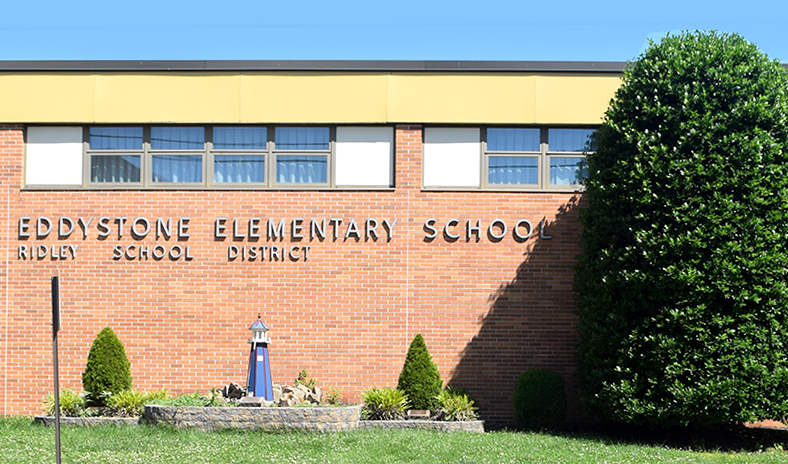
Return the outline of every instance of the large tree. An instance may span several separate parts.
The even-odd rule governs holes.
[[[596,417],[627,423],[661,425],[706,425],[783,418],[788,412],[788,140],[788,81],[785,70],[740,36],[715,33],[686,33],[665,38],[626,67],[622,85],[613,98],[599,133],[598,150],[588,158],[587,207],[582,213],[582,249],[575,280],[580,336],[578,362],[585,404]]]

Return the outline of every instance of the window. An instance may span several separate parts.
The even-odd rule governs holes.
[[[85,160],[87,179],[82,186],[101,187],[167,187],[286,188],[335,187],[339,184],[344,187],[387,188],[393,186],[393,128],[381,126],[344,127],[282,126],[92,126],[84,129]]]
[[[205,148],[205,131],[203,127],[174,126],[172,127],[151,127],[150,132],[151,181],[155,184],[176,184],[185,183],[198,184],[202,183],[203,163]]]
[[[552,129],[548,130],[548,156],[550,160],[549,175],[549,181],[551,185],[566,185],[579,184],[589,175],[585,155],[596,150],[596,131],[592,129]]]
[[[585,128],[486,128],[483,148],[486,172],[484,188],[509,188],[557,190],[577,189],[588,175],[586,160],[586,155],[595,150],[596,133],[595,129]]]
[[[274,153],[276,158],[276,184],[326,184],[328,179],[328,163],[330,148],[329,128],[325,127],[275,127]]]
[[[214,127],[212,148],[213,162],[213,184],[266,184],[266,163],[268,140],[266,127]]]
[[[141,166],[143,150],[143,127],[91,127],[88,131],[88,141],[91,152],[89,168],[91,184],[110,183],[139,184],[141,180]]]
[[[539,186],[540,129],[535,128],[488,128],[487,133],[487,186],[493,186],[498,185],[502,186],[519,185]]]

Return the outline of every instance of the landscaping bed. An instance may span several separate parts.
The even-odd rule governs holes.
[[[194,428],[206,431],[226,429],[257,430],[292,430],[330,432],[353,430],[358,427],[361,410],[359,406],[336,407],[261,407],[257,408],[239,407],[205,407],[145,405],[142,420],[149,424],[165,424],[180,428]]]

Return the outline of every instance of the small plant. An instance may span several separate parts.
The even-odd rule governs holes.
[[[111,395],[107,402],[107,414],[120,417],[136,417],[141,415],[145,405],[159,399],[163,399],[167,397],[167,391],[163,389],[155,392],[143,392],[131,389]]]
[[[130,389],[132,385],[132,378],[130,372],[130,364],[123,345],[110,327],[106,327],[99,332],[90,349],[88,357],[86,369],[82,375],[82,381],[84,389],[90,396],[91,401],[95,404],[102,406],[106,404],[105,391],[113,394]]]
[[[337,387],[330,387],[325,391],[323,393],[323,397],[322,399],[323,403],[330,405],[337,405],[341,404],[341,397],[344,389]]]
[[[437,408],[437,397],[443,389],[443,383],[439,372],[428,351],[425,341],[421,334],[417,334],[409,347],[403,367],[400,374],[397,388],[405,392],[414,409],[427,410],[433,410]]]
[[[373,387],[364,391],[362,395],[362,418],[370,420],[394,420],[403,418],[410,405],[407,395],[402,390],[386,387],[379,389]]]
[[[313,389],[318,381],[311,377],[306,369],[302,369],[299,373],[297,378],[294,382],[295,386],[299,385],[303,385],[309,389]]]
[[[438,405],[436,416],[436,420],[453,421],[469,421],[476,420],[479,415],[475,412],[479,409],[474,406],[474,401],[470,399],[464,391],[447,387],[436,397]]]
[[[85,396],[70,390],[60,391],[59,398],[60,413],[66,416],[73,417],[81,417],[86,415],[86,401]],[[47,415],[55,415],[55,399],[52,393],[46,395],[44,402],[44,410]]]
[[[551,371],[539,369],[531,369],[522,373],[518,378],[515,385],[513,400],[514,404],[515,427],[526,430],[556,429],[562,426],[566,420],[567,414],[567,404],[564,386],[564,381],[560,374]]]

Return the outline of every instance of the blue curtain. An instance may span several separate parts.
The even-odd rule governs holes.
[[[563,151],[584,152],[595,151],[596,147],[596,138],[594,129],[548,129],[548,144],[550,152]]]
[[[261,155],[214,155],[214,183],[265,183],[265,156]]]
[[[577,157],[550,157],[550,170],[549,181],[551,185],[565,185],[580,184],[588,175],[586,162],[585,158]]]
[[[278,183],[305,183],[322,184],[327,183],[327,156],[284,155],[278,155],[276,161],[276,178]]]
[[[267,131],[265,127],[214,127],[213,132],[213,150],[265,150],[267,143]]]
[[[538,157],[508,156],[492,156],[488,158],[488,184],[519,185],[538,184]]]
[[[98,183],[115,183],[140,182],[140,161],[141,157],[138,155],[91,155],[91,182]]]
[[[204,149],[205,131],[203,127],[151,127],[151,149],[156,150],[200,150]]]
[[[538,152],[540,149],[540,130],[537,128],[487,128],[487,151],[531,151]]]
[[[329,150],[329,129],[326,127],[275,127],[275,144],[276,150]]]
[[[202,155],[152,155],[152,176],[153,182],[165,183],[187,183],[202,182]]]

